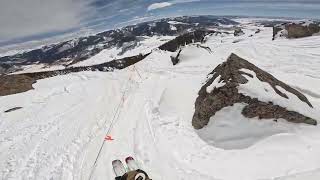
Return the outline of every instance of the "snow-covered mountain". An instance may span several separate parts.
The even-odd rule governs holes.
[[[115,179],[110,163],[115,159],[123,159],[130,155],[135,157],[141,169],[147,172],[152,179],[163,180],[169,179],[230,180],[299,180],[303,179],[318,180],[320,176],[320,129],[318,125],[320,114],[320,43],[320,36],[316,35],[297,39],[279,38],[272,40],[274,26],[265,25],[265,20],[272,24],[274,20],[242,18],[230,20],[231,25],[207,25],[189,31],[171,34],[165,33],[148,34],[145,27],[136,31],[145,33],[133,37],[144,39],[132,46],[123,44],[126,50],[116,47],[105,48],[86,60],[71,64],[59,70],[52,70],[45,68],[43,72],[34,72],[40,70],[34,63],[29,66],[22,65],[22,71],[0,77],[0,179],[90,179]],[[163,21],[173,25],[189,23],[199,26],[195,21],[201,21],[195,17],[188,20],[171,19]],[[111,140],[105,140],[105,136],[111,136]]]
[[[177,36],[177,35],[203,28],[212,28],[227,25],[236,25],[237,23],[227,18],[211,16],[196,16],[192,17],[184,16],[185,17],[170,18],[162,19],[130,26],[115,30],[111,30],[87,37],[83,37],[74,39],[56,44],[48,45],[41,48],[15,55],[2,57],[0,59],[0,72],[15,72],[24,68],[21,66],[32,65],[36,65],[44,67],[48,66],[59,65],[61,66],[55,67],[60,69],[88,59],[105,49],[116,51],[115,55],[111,59],[124,54],[128,51],[137,47],[140,47],[151,41],[160,41],[165,42],[168,38],[160,38],[165,36]],[[151,38],[156,36],[161,36],[159,39]]]

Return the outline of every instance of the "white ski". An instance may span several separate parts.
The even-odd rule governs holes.
[[[125,159],[125,160],[129,171],[133,171],[139,169],[138,165],[133,157],[130,156]]]
[[[123,164],[120,160],[115,160],[111,162],[113,163],[112,164],[114,172],[116,176],[116,177],[123,176],[126,172],[126,170]]]

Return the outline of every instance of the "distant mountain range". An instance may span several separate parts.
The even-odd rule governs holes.
[[[0,73],[8,73],[18,71],[23,65],[41,64],[45,64],[49,65],[56,64],[68,66],[87,59],[99,53],[104,49],[115,47],[122,48],[122,53],[132,48],[134,48],[141,39],[139,36],[152,36],[156,35],[163,36],[167,35],[170,36],[175,36],[200,29],[212,27],[218,27],[224,25],[237,25],[238,23],[228,18],[212,16],[182,16],[184,17],[167,18],[138,24],[129,26],[119,29],[106,31],[92,36],[76,38],[71,40],[55,44],[47,45],[41,48],[10,56],[0,57]]]

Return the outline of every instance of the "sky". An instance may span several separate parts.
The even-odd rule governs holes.
[[[30,43],[49,42],[47,39],[68,38],[90,34],[103,31],[109,29],[118,28],[127,25],[163,17],[187,15],[229,15],[283,17],[306,18],[313,18],[320,19],[320,0],[0,0],[0,50],[4,47],[13,47],[17,44]]]

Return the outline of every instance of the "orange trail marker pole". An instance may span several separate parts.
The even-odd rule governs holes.
[[[115,140],[110,136],[109,135],[105,137],[104,140],[106,141],[110,141]]]

